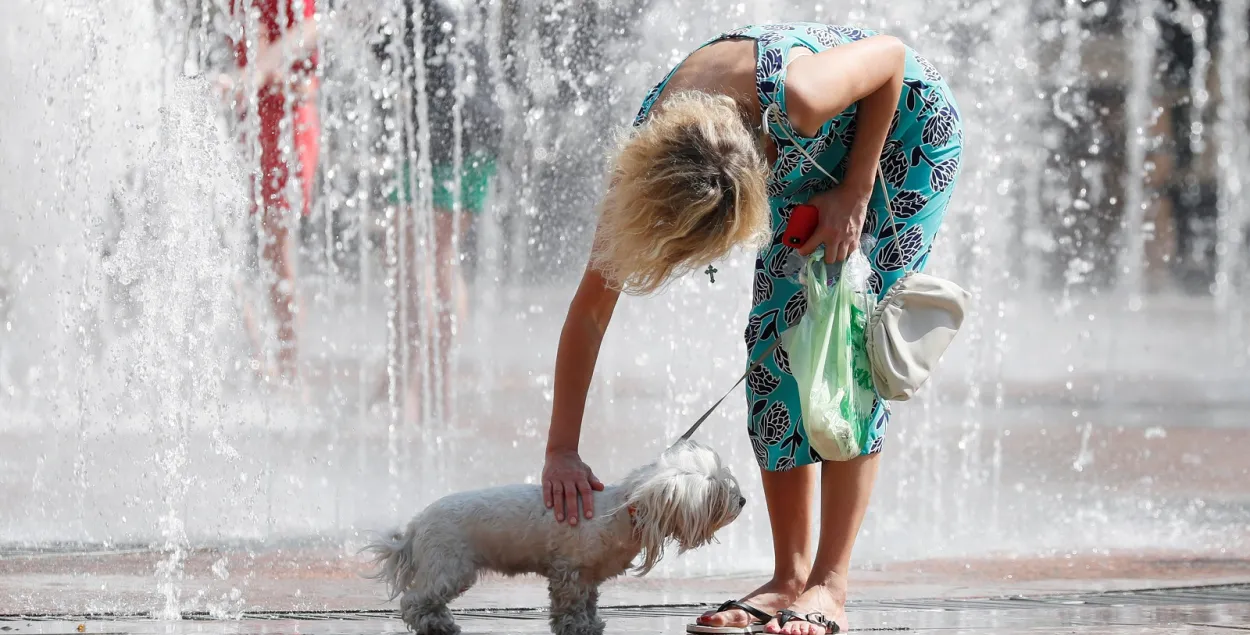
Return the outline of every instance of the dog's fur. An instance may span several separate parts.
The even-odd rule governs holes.
[[[736,519],[746,501],[735,478],[712,449],[694,442],[683,442],[666,451],[653,463],[634,470],[621,483],[594,494],[595,508],[604,512],[575,526],[554,520],[538,485],[514,485],[454,494],[439,499],[411,520],[406,529],[367,546],[380,570],[373,577],[387,582],[392,599],[401,595],[401,619],[418,635],[453,635],[459,631],[446,605],[474,585],[481,571],[493,571],[507,575],[534,573],[548,577],[551,603],[550,627],[558,635],[600,635],[605,625],[597,616],[598,587],[604,581],[624,573],[641,553],[638,575],[648,573],[661,559],[668,541],[676,542],[680,553],[709,543],[717,530]]]

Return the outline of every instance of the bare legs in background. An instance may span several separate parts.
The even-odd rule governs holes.
[[[410,208],[402,206],[398,212],[407,216],[398,220],[403,231],[402,282],[398,291],[398,300],[402,302],[402,317],[406,317],[407,333],[405,338],[400,328],[401,312],[399,304],[391,319],[394,332],[400,336],[401,360],[406,361],[406,384],[404,368],[394,368],[397,404],[405,421],[418,422],[427,417],[448,417],[452,411],[455,378],[451,362],[453,347],[466,322],[468,310],[467,290],[459,255],[455,247],[463,243],[473,217],[463,212],[458,219],[449,211],[435,208],[433,222],[426,226],[433,234],[433,246],[429,244],[431,236],[420,226],[422,219],[414,219]]]

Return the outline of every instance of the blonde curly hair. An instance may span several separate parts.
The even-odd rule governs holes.
[[[769,236],[770,216],[766,192],[767,170],[761,148],[734,100],[727,96],[688,91],[669,96],[648,122],[622,138],[611,171],[611,184],[604,198],[591,263],[613,287],[633,295],[650,294],[660,289],[670,280],[722,258],[736,245],[758,246]]]

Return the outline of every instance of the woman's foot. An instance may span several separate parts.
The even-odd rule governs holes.
[[[742,598],[741,602],[758,609],[770,615],[787,606],[797,598],[806,583],[800,579],[781,580],[774,578]],[[748,627],[757,620],[741,609],[731,609],[722,612],[708,611],[695,620],[699,625],[717,627]]]
[[[845,632],[848,628],[848,622],[845,610],[846,596],[846,579],[840,578],[823,583],[810,586],[804,591],[786,608],[801,617],[814,613],[819,613],[838,626],[840,632]],[[778,620],[775,618],[766,625],[765,633],[792,635],[825,635],[828,631],[823,626],[800,620],[789,621],[783,626],[778,625]]]

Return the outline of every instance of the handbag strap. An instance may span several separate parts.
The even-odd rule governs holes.
[[[877,180],[880,181],[885,207],[890,219],[891,228],[897,241],[899,236],[897,219],[891,207],[885,180],[879,158],[876,164]],[[831,180],[834,185],[841,184],[839,180],[821,166],[803,146],[786,129],[786,125],[782,124],[778,127],[787,138],[803,155],[817,169]],[[769,113],[776,112],[776,103],[772,103],[764,110],[764,119],[765,131],[767,128]],[[904,263],[904,273],[907,273],[911,263]]]
[[[747,370],[728,391],[703,414],[673,445],[689,440],[695,432],[709,417],[716,409],[755,369],[761,365],[766,358],[778,349],[782,341],[779,333],[772,344],[749,366]]]

